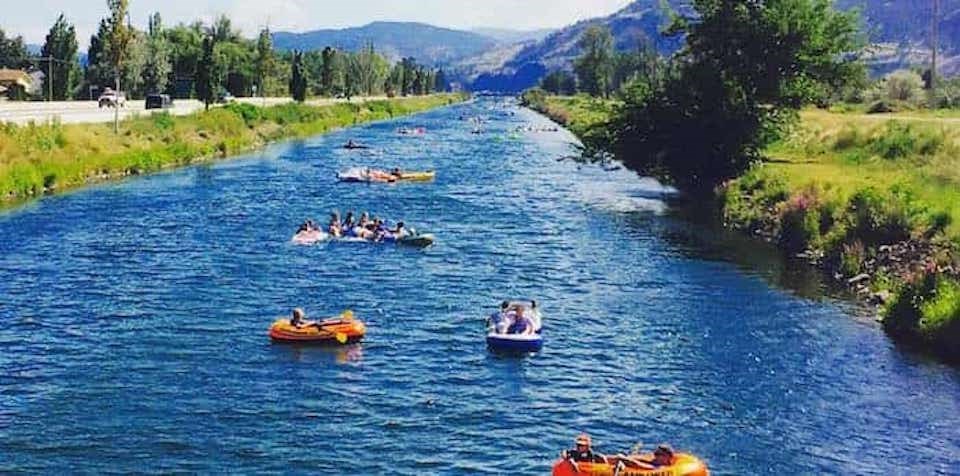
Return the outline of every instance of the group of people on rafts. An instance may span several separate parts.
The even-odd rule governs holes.
[[[385,221],[376,217],[371,218],[368,212],[362,212],[357,220],[351,210],[342,220],[339,213],[335,212],[331,213],[329,221],[325,229],[308,218],[298,229],[297,233],[312,232],[325,232],[335,238],[357,238],[370,241],[387,241],[400,239],[410,235],[410,230],[406,228],[403,222],[399,222],[392,228],[387,225]]]

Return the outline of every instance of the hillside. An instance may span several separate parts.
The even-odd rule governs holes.
[[[584,31],[592,25],[603,25],[609,28],[614,35],[616,49],[621,50],[636,49],[641,42],[649,44],[666,55],[682,47],[682,39],[665,37],[660,33],[669,24],[671,13],[663,4],[682,12],[689,11],[685,0],[638,0],[610,16],[582,21],[552,33],[542,40],[526,44],[511,56],[503,59],[502,63],[495,65],[480,60],[489,60],[489,55],[465,61],[462,65],[462,71],[474,77],[474,90],[520,91],[536,84],[546,72],[556,69],[569,69],[573,61],[580,53],[577,43]]]
[[[370,43],[394,61],[402,57],[414,57],[420,62],[432,65],[449,63],[462,58],[480,54],[498,46],[497,40],[480,34],[437,27],[421,23],[399,22],[375,22],[364,26],[344,29],[325,29],[302,33],[278,32],[273,35],[275,47],[281,50],[301,49],[309,51],[331,46],[346,50],[355,51]]]
[[[932,19],[932,0],[838,0],[837,5],[842,8],[859,8],[863,14],[865,26],[872,44],[868,51],[868,58],[874,73],[884,73],[895,69],[929,63]],[[940,42],[942,54],[942,73],[949,75],[960,74],[960,0],[941,0]]]
[[[491,38],[503,44],[513,44],[534,41],[539,41],[555,31],[555,29],[523,30],[517,30],[494,28],[475,28],[470,30],[471,32]]]
[[[669,54],[682,47],[682,38],[661,36],[662,29],[670,23],[670,9],[688,15],[692,13],[688,0],[638,0],[609,16],[582,21],[554,32],[542,40],[511,47],[501,46],[494,50],[460,62],[458,72],[474,82],[474,90],[488,89],[515,92],[533,86],[546,72],[557,69],[570,69],[575,58],[580,54],[577,41],[588,26],[600,24],[611,29],[618,50],[634,49],[641,40],[654,46],[663,54]],[[931,0],[837,0],[837,5],[842,9],[857,8],[863,13],[865,28],[872,44],[868,51],[871,66],[876,74],[929,61],[930,26],[932,17]],[[960,0],[941,0],[941,46],[943,53],[942,72],[951,75],[960,73]]]

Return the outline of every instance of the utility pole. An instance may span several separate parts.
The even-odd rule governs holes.
[[[939,43],[940,4],[940,0],[933,0],[933,14],[931,31],[932,35],[931,41],[932,47],[932,56],[930,76],[931,95],[934,97],[937,89],[937,66]],[[930,106],[935,107],[932,100]]]
[[[47,56],[48,66],[48,102],[53,102],[52,94],[53,96],[53,83],[54,79],[53,74],[53,61],[55,59],[51,56]]]

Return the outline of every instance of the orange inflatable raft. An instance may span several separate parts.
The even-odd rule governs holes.
[[[358,342],[364,337],[366,329],[364,324],[360,321],[355,319],[351,311],[345,311],[344,313],[333,318],[304,325],[298,327],[291,325],[289,318],[282,318],[275,321],[269,329],[269,335],[272,340],[277,342],[300,343],[333,344],[346,344]]]
[[[603,463],[574,462],[565,459],[557,461],[553,467],[553,476],[689,476],[709,476],[709,471],[706,465],[693,455],[682,453],[675,453],[673,465],[654,468],[650,468],[644,463],[653,460],[653,454],[648,454],[607,456],[607,462]]]

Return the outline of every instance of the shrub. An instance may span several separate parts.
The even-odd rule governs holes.
[[[234,113],[241,117],[248,126],[250,126],[260,121],[262,117],[261,109],[251,104],[234,102],[227,105],[223,108]]]
[[[871,145],[872,152],[886,159],[894,160],[917,155],[924,156],[929,156],[934,154],[944,145],[945,139],[943,131],[936,131],[929,128],[917,128],[908,123],[896,121],[889,121],[886,126],[885,130],[873,139]]]
[[[849,222],[848,237],[852,239],[859,239],[866,245],[874,245],[901,241],[909,237],[911,229],[909,215],[896,197],[889,193],[882,193],[873,188],[867,188],[856,192],[850,199],[847,210],[847,218]]]
[[[174,126],[174,120],[172,116],[167,112],[163,112],[161,113],[156,113],[152,115],[153,125],[158,129],[164,131],[172,129]]]
[[[925,98],[924,82],[922,77],[917,73],[907,70],[898,70],[889,74],[879,81],[868,94],[868,98],[874,101],[901,101],[910,104],[917,105],[922,103]]]
[[[893,335],[913,335],[918,331],[920,322],[923,316],[921,308],[924,304],[934,293],[937,283],[936,275],[928,268],[908,278],[902,286],[884,308],[884,315],[883,324],[885,329]]]
[[[782,205],[780,212],[780,223],[779,244],[788,252],[795,253],[807,249],[810,244],[818,240],[820,236],[821,218],[819,207],[819,198],[816,190],[811,189],[802,191],[794,195]]]
[[[867,255],[865,247],[861,241],[856,240],[851,243],[842,245],[841,259],[840,264],[840,271],[846,276],[854,276],[860,273],[863,269],[863,265],[866,260]]]
[[[942,335],[950,329],[955,337],[960,335],[960,282],[944,277],[940,277],[933,293],[920,305],[921,317],[919,324],[919,331],[929,337],[934,337]]]

